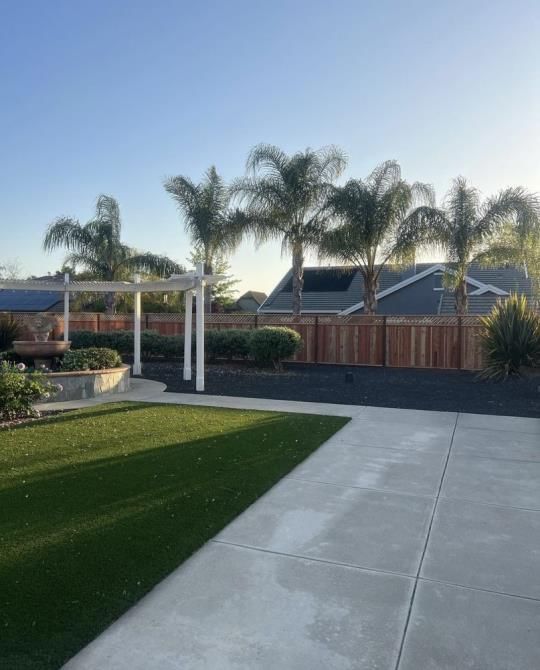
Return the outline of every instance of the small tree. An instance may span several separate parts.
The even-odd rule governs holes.
[[[15,280],[20,278],[22,272],[20,263],[18,259],[12,259],[4,262],[0,264],[0,279],[11,280]]]
[[[232,306],[235,300],[236,286],[241,281],[230,275],[231,266],[225,257],[221,253],[217,253],[214,258],[213,265],[213,273],[220,275],[228,275],[227,279],[223,280],[211,286],[212,290],[211,297],[214,303],[219,305],[224,308]],[[204,262],[204,252],[200,247],[194,249],[187,260],[189,264],[194,266],[200,262]]]

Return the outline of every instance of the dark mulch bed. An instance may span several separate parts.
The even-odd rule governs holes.
[[[479,381],[475,373],[460,371],[313,365],[290,364],[284,373],[265,372],[247,365],[233,364],[229,365],[208,365],[206,369],[206,394],[225,395],[389,407],[532,417],[540,417],[540,378],[511,380],[501,383]],[[168,362],[149,362],[143,365],[144,377],[166,383],[168,392],[194,392],[194,382],[183,382],[181,361]],[[353,382],[348,384],[345,380],[346,372],[352,372]]]

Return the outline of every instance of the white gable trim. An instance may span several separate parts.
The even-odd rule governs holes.
[[[492,293],[499,296],[508,296],[509,294],[508,292],[495,286],[491,284],[485,284],[485,285],[470,293],[469,296],[478,296],[483,295],[486,293]]]
[[[377,300],[381,299],[397,291],[426,277],[438,271],[446,272],[444,265],[440,264],[436,264],[423,271],[408,278],[381,292],[376,295]],[[342,316],[349,315],[358,310],[363,308],[364,304],[364,300],[340,312],[339,315]]]
[[[455,274],[454,270],[447,268],[442,264],[436,264],[423,271],[408,278],[381,292],[376,295],[377,301],[407,286],[425,278],[431,274],[438,272]],[[486,284],[466,275],[466,281],[477,289],[469,295],[481,295],[487,292],[492,292],[498,295],[508,295],[508,293],[494,286]],[[364,300],[338,313],[341,316],[349,315],[364,307]]]

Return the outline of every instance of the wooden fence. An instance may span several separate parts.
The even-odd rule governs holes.
[[[305,345],[296,358],[298,362],[401,367],[478,370],[483,366],[479,334],[481,328],[478,317],[474,316],[347,316],[306,315],[299,317],[283,315],[214,314],[205,316],[207,329],[245,328],[251,329],[267,325],[291,327],[300,333]],[[108,315],[95,313],[71,313],[70,318],[70,330],[108,331],[133,328],[133,314]],[[168,335],[180,335],[184,333],[184,316],[177,314],[144,314],[142,327]],[[35,315],[28,313],[14,313],[9,316],[18,321],[24,328]],[[58,337],[63,331],[63,316],[59,314],[54,336]]]

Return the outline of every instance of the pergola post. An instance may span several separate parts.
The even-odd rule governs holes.
[[[141,360],[141,292],[137,291],[134,295],[135,302],[134,307],[134,352],[133,375],[142,375]],[[134,281],[136,283],[140,283],[140,276],[135,274]]]
[[[196,391],[200,392],[204,391],[204,302],[204,263],[198,263],[196,267]]]
[[[69,285],[70,277],[69,273],[65,273],[64,278],[64,317],[63,336],[63,340],[67,342],[69,339],[69,318],[70,300]]]
[[[191,353],[192,351],[192,320],[193,298],[193,292],[189,290],[185,292],[185,311],[184,334],[184,362],[183,377],[184,381],[190,381],[192,373]]]

